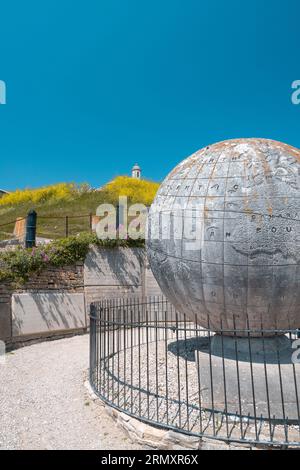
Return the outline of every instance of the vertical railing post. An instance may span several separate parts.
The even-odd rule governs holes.
[[[120,206],[121,205],[117,204],[116,209],[116,226],[117,234],[119,229],[120,223]]]
[[[93,230],[92,224],[93,220],[93,215],[91,212],[89,215],[89,228],[91,233]]]
[[[94,369],[98,368],[98,365],[97,360],[98,354],[97,349],[96,351],[97,340],[97,331],[98,333],[97,324],[97,319],[96,308],[94,304],[91,304],[90,307],[90,382],[93,387],[95,387],[95,377],[97,374],[97,370]]]
[[[25,243],[25,247],[27,248],[31,248],[35,246],[36,246],[36,236],[37,218],[37,214],[35,210],[30,210],[28,213],[26,221],[26,228]]]

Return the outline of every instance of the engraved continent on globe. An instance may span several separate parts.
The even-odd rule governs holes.
[[[200,150],[179,164],[166,178],[160,188],[149,212],[147,250],[151,268],[163,292],[177,310],[198,323],[213,330],[227,329],[250,329],[299,328],[300,322],[300,150],[286,144],[266,139],[237,139],[218,143]]]

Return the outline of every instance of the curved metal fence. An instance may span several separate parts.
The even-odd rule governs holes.
[[[140,420],[156,426],[181,432],[185,434],[231,442],[239,442],[275,446],[300,446],[300,366],[298,362],[299,330],[267,330],[253,331],[246,327],[243,331],[223,329],[216,334],[208,328],[198,325],[197,320],[179,313],[164,297],[105,300],[91,304],[90,323],[90,382],[97,395],[109,405]]]

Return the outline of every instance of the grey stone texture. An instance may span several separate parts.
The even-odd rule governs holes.
[[[141,248],[122,248],[104,249],[100,247],[92,246],[86,258],[84,265],[84,285],[86,305],[88,312],[91,303],[105,298],[110,299],[114,298],[135,297],[163,295],[153,275],[146,256],[145,249]]]
[[[216,440],[205,437],[200,437],[188,435],[182,433],[155,427],[142,422],[114,408],[104,405],[104,409],[107,415],[112,418],[120,429],[126,432],[133,443],[141,445],[145,448],[164,450],[253,450],[258,450],[268,448],[262,444],[255,446],[250,443],[235,443],[234,441],[229,444],[220,440]],[[94,401],[102,401],[88,389]],[[279,436],[284,440],[284,429]],[[255,435],[254,430],[251,430],[252,438],[255,439]]]
[[[300,150],[285,144],[267,139],[237,139],[218,143],[200,150],[179,164],[165,179],[158,192],[149,214],[148,233],[148,254],[151,267],[161,289],[177,310],[198,321],[202,325],[216,331],[223,329],[239,329],[238,334],[243,335],[248,326],[253,329],[296,328],[300,325],[300,164]]]
[[[21,287],[16,287],[12,282],[0,283],[0,339],[5,341],[8,348],[26,343],[48,337],[67,334],[71,332],[86,329],[86,314],[84,306],[83,263],[78,263],[62,268],[48,267],[50,268],[32,275],[28,281]],[[80,314],[78,307],[78,299],[80,299]],[[84,316],[84,322],[81,321]]]
[[[274,424],[276,416],[277,423],[283,425],[285,419],[293,420],[295,425],[299,424],[298,405],[298,392],[300,381],[300,369],[297,363],[294,368],[291,362],[292,349],[280,353],[280,365],[276,354],[270,355],[267,359],[266,364],[256,355],[252,356],[252,364],[246,355],[238,353],[238,368],[235,354],[227,355],[223,358],[221,353],[210,355],[202,348],[196,352],[195,357],[201,383],[201,402],[203,409],[209,410],[213,409],[215,414],[232,423],[237,420],[243,422],[245,435],[248,433],[247,426],[256,426],[263,428],[262,435],[268,436],[268,420],[274,417],[273,428],[273,435],[274,441],[281,440],[280,434],[280,426]],[[299,443],[299,428],[296,429],[297,434],[293,433],[293,426],[288,427],[292,432],[289,439]],[[260,342],[262,338],[253,338]],[[224,385],[224,375],[226,380],[226,385]],[[262,421],[258,422],[261,417]]]
[[[86,328],[86,321],[84,301],[84,293],[68,293],[46,292],[44,293],[29,293],[13,294],[12,299],[12,330],[13,336],[30,335],[51,331],[73,330]]]
[[[0,302],[0,340],[5,340],[11,337],[11,312],[10,303],[8,302]]]
[[[66,335],[76,331],[81,332],[86,330],[89,324],[89,313],[90,303],[105,298],[120,298],[149,295],[161,295],[161,291],[150,269],[144,248],[131,248],[108,249],[97,247],[91,247],[84,264],[79,263],[61,268],[52,267],[31,276],[28,282],[21,288],[17,288],[9,283],[0,283],[0,340],[4,340],[10,347],[30,342],[48,337]]]

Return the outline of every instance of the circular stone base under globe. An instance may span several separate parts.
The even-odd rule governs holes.
[[[251,361],[259,363],[266,361],[277,364],[278,360],[278,354],[281,363],[290,363],[293,352],[292,345],[292,341],[287,336],[283,335],[263,338],[261,337],[254,337],[250,338],[246,337],[232,337],[215,334],[211,341],[211,350],[212,354],[234,360],[245,361]]]
[[[149,213],[147,249],[151,268],[163,292],[177,310],[198,323],[215,331],[239,329],[239,335],[246,334],[245,329],[277,329],[299,328],[300,321],[300,151],[286,144],[264,139],[238,139],[218,143],[200,150],[179,164],[167,177],[162,184]]]

